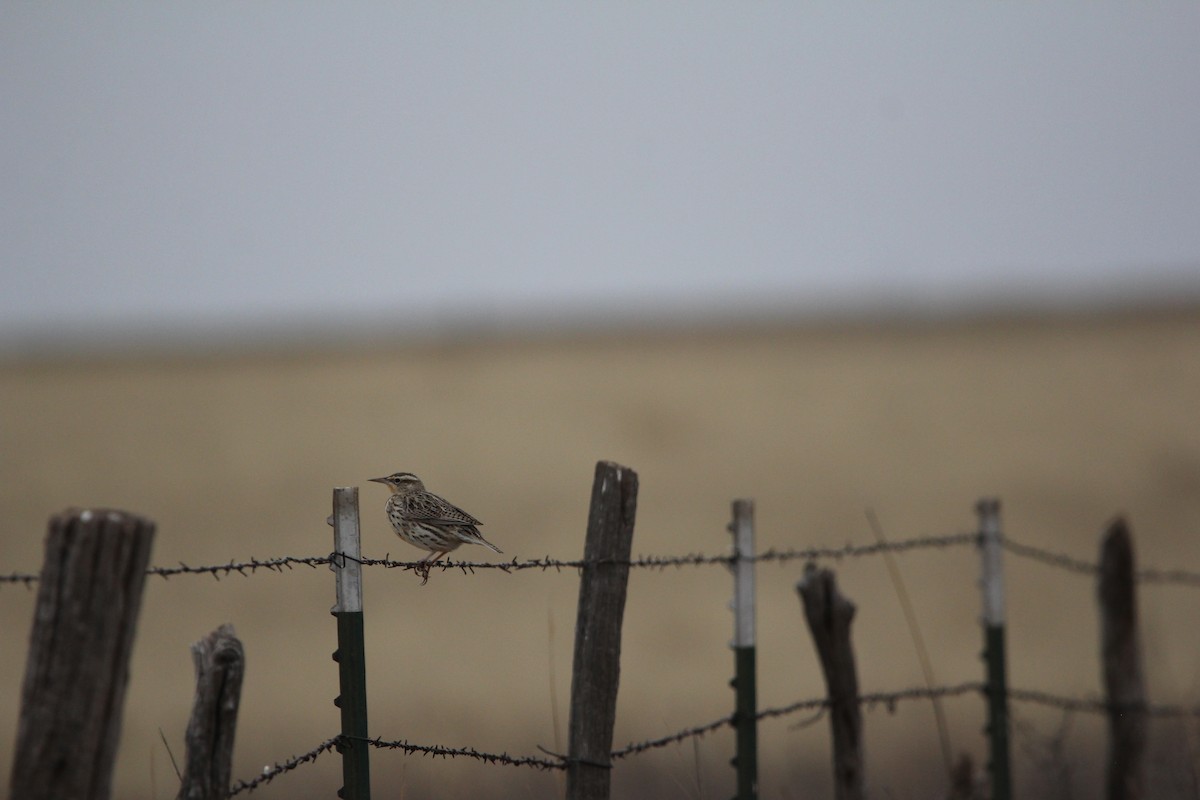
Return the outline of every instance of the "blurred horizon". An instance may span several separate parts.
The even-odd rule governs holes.
[[[744,331],[905,327],[932,328],[1020,320],[1044,322],[1186,314],[1200,307],[1200,285],[1182,281],[1141,290],[1122,285],[1095,288],[1086,295],[1041,294],[1037,297],[1001,297],[991,294],[935,305],[900,301],[877,304],[807,306],[769,301],[723,303],[685,308],[601,310],[516,313],[484,319],[402,320],[347,314],[337,321],[290,315],[281,318],[225,323],[177,321],[173,324],[104,324],[0,337],[0,365],[42,361],[71,361],[90,358],[263,355],[341,350],[364,346],[424,345],[446,341],[570,340],[579,337],[614,337],[714,335]]]
[[[498,6],[299,6],[270,1],[249,6],[88,6],[66,14],[54,3],[0,6],[0,176],[0,348],[7,353],[146,339],[185,344],[192,336],[284,338],[310,330],[480,331],[749,315],[938,314],[999,307],[1071,308],[1200,296],[1200,113],[1190,77],[1200,73],[1200,5],[882,6],[863,4],[566,7],[529,1]]]

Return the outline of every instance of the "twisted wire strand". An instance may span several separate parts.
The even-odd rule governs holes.
[[[481,570],[498,570],[509,573],[531,570],[575,570],[598,565],[611,565],[658,570],[696,566],[722,565],[731,566],[737,559],[735,555],[690,553],[676,556],[641,556],[627,560],[604,559],[594,560],[578,559],[566,560],[549,557],[492,562],[440,560],[432,563],[368,558],[358,559],[361,565],[413,571],[430,567],[441,571],[458,570],[469,575]],[[886,552],[901,553],[921,549],[937,548],[941,549],[979,542],[978,533],[958,533],[949,535],[917,537],[905,540],[833,547],[769,549],[751,557],[754,562],[785,564],[794,561],[832,560],[837,561],[880,554]],[[222,564],[194,566],[180,562],[177,566],[147,568],[147,574],[164,578],[192,574],[210,575],[217,579],[236,573],[244,577],[262,571],[281,573],[302,565],[314,569],[349,557],[338,552],[325,556],[285,556],[267,559],[232,560]],[[1077,574],[1094,575],[1099,572],[1099,564],[1003,537],[1003,547],[1014,555]],[[1200,572],[1178,569],[1143,568],[1134,574],[1138,582],[1200,588]],[[29,588],[41,578],[37,573],[14,572],[0,577],[0,584],[22,584]]]
[[[670,567],[722,565],[731,566],[740,559],[732,554],[710,554],[690,553],[676,556],[641,556],[626,560],[617,559],[563,560],[547,556],[540,558],[502,562],[481,562],[441,560],[433,563],[433,567],[444,571],[454,569],[472,573],[477,570],[495,569],[509,573],[531,569],[550,570],[577,569],[598,565],[612,565],[663,570]],[[748,560],[765,563],[785,563],[798,560],[840,560],[879,554],[885,552],[902,552],[930,548],[944,548],[974,543],[978,540],[978,533],[959,533],[941,536],[927,536],[889,542],[875,542],[861,545],[849,544],[839,547],[792,548],[781,550],[772,548],[752,556]],[[363,566],[379,566],[389,569],[415,569],[421,562],[393,561],[386,557],[382,559],[360,559]]]
[[[260,570],[280,573],[298,566],[306,566],[314,569],[330,563],[330,557],[306,557],[284,556],[262,560],[252,557],[248,561],[240,562],[231,561],[225,564],[198,566],[190,566],[181,562],[175,567],[151,567],[147,569],[147,575],[154,575],[164,578],[185,574],[210,574],[219,581],[221,576],[236,573],[245,577]]]
[[[489,753],[472,748],[414,744],[406,740],[386,740],[377,737],[361,739],[339,735],[327,740],[309,752],[265,769],[261,775],[250,781],[240,781],[231,789],[229,796],[251,791],[281,775],[306,763],[312,763],[322,754],[335,748],[339,742],[352,738],[365,742],[373,748],[399,750],[409,753],[450,759],[464,757],[495,765],[531,767],[541,770],[560,770],[569,767],[570,757],[546,752],[555,757],[550,759],[533,756],[512,756],[506,753]],[[610,759],[614,761],[704,735],[732,724],[735,715],[727,715],[716,720],[681,730],[666,736],[628,744],[611,752]],[[858,702],[870,706],[883,703],[891,706],[900,701],[937,696],[948,696],[981,689],[983,684],[974,683],[955,686],[907,689],[896,692],[861,695]],[[759,719],[786,716],[800,711],[826,707],[831,703],[827,698],[812,698],[785,706],[760,710],[755,717]]]
[[[1005,536],[1002,541],[1005,549],[1014,555],[1042,563],[1050,566],[1079,574],[1090,575],[1098,574],[1100,569],[1099,564],[1078,559],[1068,555],[1036,546],[1017,542]],[[1173,584],[1196,588],[1200,588],[1200,572],[1179,569],[1165,570],[1154,568],[1145,568],[1135,572],[1135,581],[1146,583]]]
[[[380,749],[401,750],[408,754],[418,754],[433,757],[451,758],[464,757],[475,759],[492,765],[527,766],[543,770],[562,769],[566,768],[566,762],[559,760],[552,760],[530,756],[511,756],[506,753],[495,754],[481,751],[468,747],[458,748],[441,745],[417,745],[404,740],[385,740],[378,738],[345,737],[364,742],[371,747]]]
[[[1100,698],[1073,698],[1035,690],[1010,689],[1007,694],[1009,699],[1057,708],[1065,711],[1091,713],[1108,713],[1114,710],[1124,713],[1139,712],[1151,717],[1166,718],[1200,717],[1200,707],[1169,704],[1111,704]]]
[[[962,695],[966,693],[982,691],[984,685],[978,681],[956,685],[929,688],[915,687],[898,691],[859,695],[858,703],[870,708],[883,703],[892,711],[896,703],[908,700]],[[685,741],[734,724],[736,717],[731,714],[709,722],[682,730],[662,737],[629,744],[612,752],[611,756],[614,760],[638,754],[645,751]],[[797,701],[786,706],[766,708],[758,711],[755,716],[759,720],[787,716],[798,712],[827,708],[832,704],[829,698],[823,697]]]
[[[309,752],[265,769],[261,775],[250,781],[240,781],[231,788],[229,796],[252,791],[282,774],[317,759],[320,755],[337,747],[338,743],[353,738],[378,749],[400,750],[406,753],[450,759],[464,757],[495,765],[530,767],[541,770],[565,770],[571,762],[568,756],[547,752],[553,759],[531,756],[512,756],[506,753],[489,753],[472,748],[414,744],[406,740],[348,737],[339,735],[325,741]],[[893,714],[896,704],[905,701],[958,696],[986,691],[986,684],[977,681],[934,687],[914,687],[895,691],[864,694],[858,697],[858,704],[869,709],[881,705]],[[668,735],[628,744],[610,752],[610,760],[615,761],[699,737],[734,724],[736,716],[731,714],[706,723],[683,729]],[[1113,706],[1100,699],[1069,697],[1035,690],[1009,689],[1007,695],[1010,700],[1048,706],[1071,712],[1106,713],[1121,706]],[[757,720],[777,718],[801,712],[825,709],[833,704],[828,697],[803,699],[787,705],[762,709],[755,714]],[[1200,707],[1154,704],[1126,709],[1161,718],[1200,717]],[[596,766],[610,767],[611,763]]]
[[[733,724],[735,715],[727,715],[714,721],[682,730],[672,734],[662,737],[629,744],[611,752],[610,757],[614,760],[624,758],[650,750],[681,742],[691,738],[700,737],[708,733]]]
[[[669,567],[732,565],[737,559],[734,555],[690,553],[676,556],[640,556],[629,560],[606,559],[558,559],[548,556],[499,562],[488,562],[441,560],[431,563],[393,560],[389,557],[357,559],[361,565],[413,571],[429,566],[444,571],[457,569],[467,574],[482,570],[498,570],[509,573],[531,570],[574,570],[596,565],[612,565],[663,570]],[[750,557],[753,561],[765,563],[785,563],[797,560],[840,560],[889,552],[903,552],[926,548],[943,548],[975,542],[979,535],[972,533],[961,533],[942,536],[929,536],[891,542],[781,550],[770,549]],[[193,566],[181,562],[175,566],[156,566],[147,569],[147,574],[167,578],[187,574],[210,575],[217,579],[236,573],[244,577],[262,571],[280,573],[302,566],[313,568],[333,564],[350,556],[336,552],[326,556],[284,556],[266,559],[231,560],[222,564]],[[22,583],[29,586],[39,580],[38,573],[13,573],[0,576],[0,583]]]
[[[260,775],[250,781],[240,780],[230,788],[227,797],[232,797],[243,792],[251,792],[282,774],[291,771],[304,764],[315,762],[320,755],[335,748],[342,737],[338,736],[329,739],[302,755],[294,757],[282,763],[277,762],[273,765],[264,769]]]

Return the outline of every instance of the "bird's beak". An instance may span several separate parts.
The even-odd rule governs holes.
[[[377,482],[387,484],[389,480],[385,477],[381,477],[379,478],[373,478],[368,480],[372,482]]]

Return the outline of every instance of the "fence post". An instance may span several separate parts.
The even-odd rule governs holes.
[[[244,670],[244,649],[231,624],[224,624],[191,647],[196,673],[196,692],[192,712],[186,732],[186,764],[177,800],[223,800],[228,796],[231,779],[231,764]]]
[[[621,634],[636,510],[638,479],[634,471],[611,462],[601,461],[596,466],[589,513],[578,603],[570,710],[566,798],[570,800],[604,800],[609,797],[611,778],[611,752],[620,667]]]
[[[110,797],[113,765],[119,740],[130,657],[155,527],[152,521],[122,511],[73,509],[50,518],[22,692],[20,714],[8,796],[30,800],[69,798],[73,800],[106,800]]]
[[[332,657],[339,665],[340,694],[334,701],[341,711],[342,737],[337,747],[343,758],[343,786],[337,794],[346,800],[370,800],[370,791],[365,659],[358,493],[358,487],[334,488],[333,499],[334,552],[329,565],[335,573],[337,603],[330,611],[337,619],[338,647]]]
[[[1011,776],[1010,772],[1008,694],[1006,674],[1005,635],[1005,602],[1002,563],[1003,547],[999,513],[1000,504],[998,499],[986,498],[977,502],[976,509],[979,517],[982,566],[983,621],[985,632],[986,693],[988,704],[988,721],[986,730],[990,741],[989,769],[992,781],[992,800],[1011,800]]]
[[[1145,709],[1146,701],[1143,679],[1137,613],[1132,536],[1124,519],[1119,517],[1110,523],[1101,545],[1098,593],[1102,619],[1102,649],[1103,673],[1109,722],[1109,756],[1107,762],[1106,797],[1110,800],[1139,800],[1143,796],[1146,737]]]
[[[736,693],[734,724],[736,731],[736,756],[733,760],[737,776],[737,800],[754,800],[757,796],[757,714],[756,689],[755,590],[754,531],[754,501],[750,499],[736,499],[732,505],[732,521],[729,528],[734,537],[732,569],[735,583],[732,605],[734,620],[735,677],[732,683]]]
[[[855,660],[851,644],[850,629],[856,609],[853,603],[838,591],[835,574],[831,570],[818,568],[811,563],[806,566],[804,577],[796,585],[824,673],[830,702],[830,718],[833,743],[835,800],[864,800],[865,792],[862,725]]]

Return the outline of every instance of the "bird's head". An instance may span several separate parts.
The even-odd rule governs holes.
[[[424,491],[424,487],[423,483],[416,475],[406,472],[398,472],[384,477],[374,478],[369,480],[387,485],[393,493],[408,493],[420,491]]]

